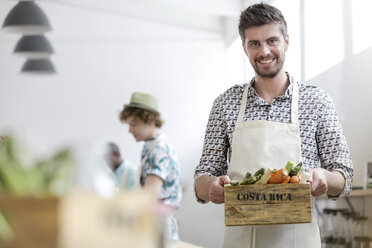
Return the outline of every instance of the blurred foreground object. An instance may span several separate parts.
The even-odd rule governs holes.
[[[17,144],[12,136],[1,136],[0,137],[0,198],[8,197],[10,199],[18,196],[20,200],[32,196],[56,196],[64,193],[69,189],[73,160],[69,149],[63,149],[56,153],[50,157],[37,160],[33,158]],[[6,213],[2,212],[0,206],[0,246],[3,247],[2,242],[8,241],[14,237],[13,227],[11,224],[14,220]],[[22,208],[24,213],[29,214],[33,217],[32,210],[25,201],[20,203],[15,209]]]
[[[27,160],[24,159],[26,152],[21,150],[20,147],[11,136],[2,136],[0,140],[0,194],[21,195],[34,195],[45,194],[60,195],[67,191],[70,182],[72,167],[74,162],[69,149],[63,149],[57,152],[48,158],[38,159],[34,159],[29,156]]]
[[[153,195],[145,191],[139,191],[121,192],[111,199],[105,199],[95,193],[80,192],[71,192],[59,198],[46,196],[42,197],[28,196],[23,197],[13,196],[0,196],[0,209],[9,217],[16,239],[6,247],[13,248],[19,247],[24,248],[48,248],[52,247],[63,248],[97,248],[108,247],[112,248],[127,247],[142,248],[162,247],[161,229],[158,225],[155,212],[153,210]]]

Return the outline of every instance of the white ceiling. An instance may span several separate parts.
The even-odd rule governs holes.
[[[135,18],[160,23],[190,28],[219,33],[223,33],[224,27],[224,20],[227,18],[237,18],[244,5],[246,6],[254,0],[249,1],[245,0],[40,0],[35,1],[42,6],[56,5],[88,11],[95,12],[100,12],[109,15]],[[16,0],[0,0],[0,17],[4,18],[10,7],[15,5]],[[68,18],[68,14],[64,17]]]
[[[185,39],[191,39],[196,35],[202,34],[208,38],[224,39],[227,45],[238,37],[237,26],[239,14],[243,8],[259,0],[37,0],[36,2],[43,10],[50,20],[53,30],[48,36],[51,40],[76,41],[88,40],[92,41],[109,40],[146,40],[146,34],[144,30],[149,22],[160,30],[151,33],[158,33],[157,37],[165,37],[164,33],[170,36],[178,30],[183,30]],[[15,4],[17,0],[0,0],[0,25]],[[13,42],[20,37],[0,31],[0,42]],[[137,23],[141,23],[140,28],[137,28]],[[167,29],[167,32],[161,31]]]

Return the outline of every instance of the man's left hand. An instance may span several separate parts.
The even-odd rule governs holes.
[[[319,168],[314,168],[316,169],[312,169],[309,171],[310,175],[310,179],[308,180],[311,184],[311,194],[314,196],[319,196],[324,194],[327,193],[328,189],[328,184],[326,175],[327,171],[325,169]]]

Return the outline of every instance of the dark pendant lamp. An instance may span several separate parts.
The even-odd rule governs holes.
[[[49,59],[28,59],[24,64],[21,71],[22,74],[28,74],[43,75],[54,74],[57,72],[56,71],[53,65]]]
[[[31,1],[19,1],[13,8],[6,17],[2,27],[4,31],[16,33],[29,34],[42,34],[46,32],[51,31],[51,27],[47,17],[39,6],[35,2]]]
[[[32,59],[43,58],[48,58],[54,52],[52,46],[44,35],[26,35],[21,38],[17,43],[13,52],[17,55]]]

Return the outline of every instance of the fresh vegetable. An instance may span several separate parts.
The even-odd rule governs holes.
[[[30,195],[53,195],[57,196],[63,194],[68,190],[72,173],[73,159],[70,149],[63,149],[52,156],[41,160],[36,159],[24,149],[20,147],[12,136],[0,136],[0,194],[21,196]],[[2,247],[3,242],[7,242],[12,239],[14,235],[10,220],[8,220],[6,211],[0,212],[0,246]]]
[[[300,184],[309,183],[306,181],[310,179],[310,173],[306,172],[308,171],[303,171],[302,174],[302,176],[300,180]]]
[[[262,168],[258,170],[257,170],[253,176],[252,175],[250,172],[247,172],[242,182],[240,182],[240,185],[245,185],[254,184],[261,179],[261,178],[264,174],[266,169]]]
[[[269,178],[268,183],[271,184],[279,184],[283,182],[286,178],[288,175],[288,170],[286,168],[282,168],[277,171]]]
[[[231,180],[230,183],[232,186],[238,186],[239,184],[239,182],[235,180]]]
[[[251,177],[247,177],[243,179],[243,181],[238,184],[242,185],[246,185],[253,184],[257,181],[257,177],[253,176],[249,176]]]
[[[26,150],[22,150],[17,144],[12,136],[8,136],[0,139],[0,193],[3,193],[17,195],[25,195],[46,194],[59,195],[63,193],[68,189],[72,173],[73,158],[70,149],[64,149],[58,152],[51,157],[40,160],[35,159],[28,154]]]
[[[249,172],[246,172],[245,177],[243,178],[248,178],[252,176],[253,175]]]
[[[302,169],[302,165],[303,165],[301,161],[299,164],[297,164],[294,168],[293,166],[289,172],[289,175],[292,176],[297,176],[301,169]]]
[[[284,179],[284,181],[280,183],[282,184],[286,184],[290,182],[291,177],[289,175]]]
[[[270,168],[268,169],[267,169],[260,179],[255,183],[258,184],[267,184],[268,181],[271,176],[271,174],[273,174],[274,169]]]
[[[286,165],[285,168],[290,172],[293,166],[294,166],[294,162],[291,160],[289,160]]]
[[[260,176],[260,177],[265,173],[265,169],[264,168],[260,168],[262,169],[257,170],[254,175],[254,176],[258,176],[256,177]]]
[[[300,181],[300,180],[299,176],[291,176],[290,179],[290,183],[294,184],[298,184]]]
[[[285,167],[280,169],[276,169],[270,168],[266,170],[262,168],[258,170],[253,174],[250,172],[246,172],[245,176],[241,182],[239,182],[232,180],[230,184],[234,186],[239,185],[262,184],[279,184],[294,183],[292,184],[305,183],[310,177],[310,173],[302,171],[303,164],[301,162],[294,166],[294,162],[289,159]],[[303,174],[305,176],[302,178]]]

